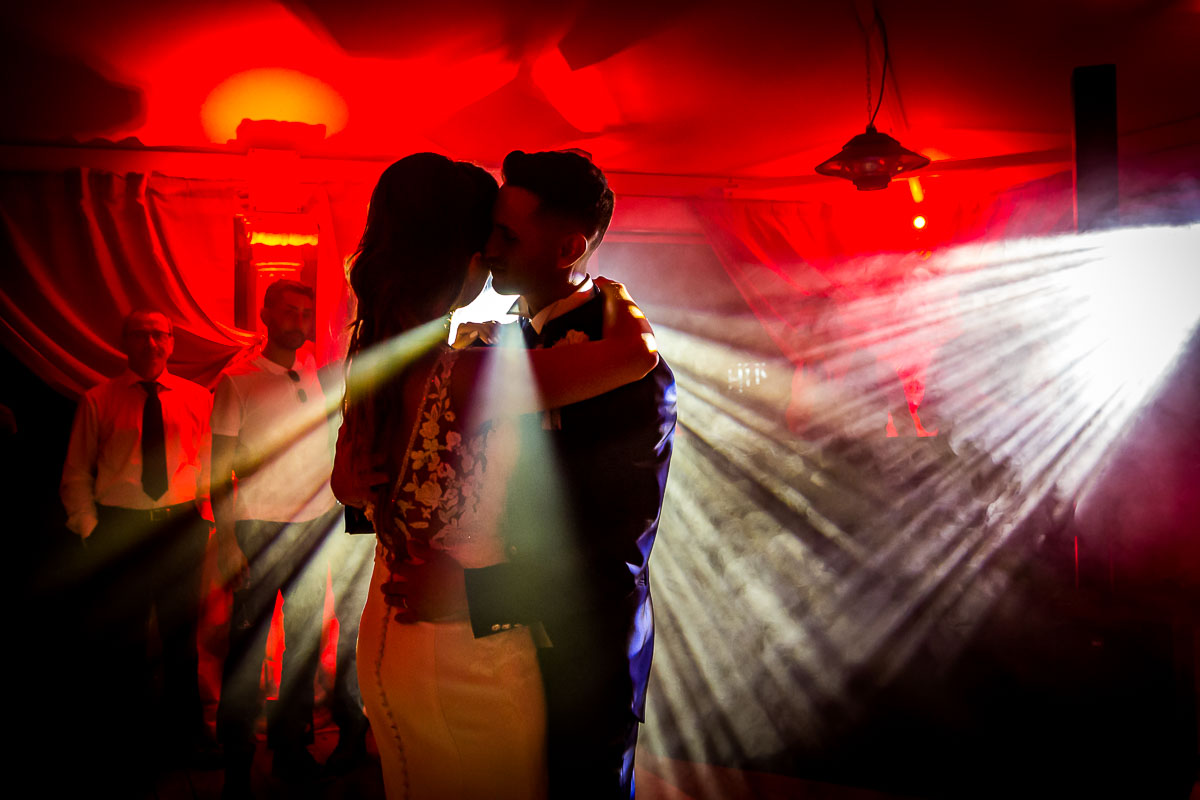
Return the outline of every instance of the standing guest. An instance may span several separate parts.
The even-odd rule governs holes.
[[[119,780],[145,778],[151,757],[212,756],[212,747],[205,747],[197,671],[197,627],[202,566],[210,528],[208,521],[211,393],[206,389],[166,370],[174,345],[172,320],[156,310],[136,310],[125,319],[121,338],[129,369],[85,393],[75,417],[60,489],[69,528],[87,545],[84,560],[91,575],[82,588],[87,615],[81,681],[91,683],[84,695],[94,705],[81,716],[107,728],[92,734],[87,746],[109,777]],[[156,615],[161,644],[164,689],[160,720],[154,720],[150,692],[153,671],[147,654],[152,607]]]
[[[342,511],[329,488],[332,452],[327,406],[311,355],[299,350],[313,330],[314,294],[310,286],[281,279],[267,288],[260,314],[268,333],[260,356],[244,365],[224,372],[215,391],[212,420],[214,505],[220,577],[233,588],[229,649],[224,666],[217,732],[226,754],[224,797],[250,797],[250,773],[255,747],[255,724],[260,712],[259,679],[277,592],[283,593],[284,650],[278,699],[268,713],[268,744],[274,752],[272,773],[289,783],[315,779],[321,770],[306,746],[313,741],[314,679],[317,671],[328,558],[323,549],[329,536],[344,536]],[[353,684],[334,694],[334,716],[340,725],[339,761],[349,752],[364,753],[366,725],[352,665],[338,666]],[[342,636],[356,636],[352,622]]]

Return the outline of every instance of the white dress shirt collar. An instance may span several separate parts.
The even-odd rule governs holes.
[[[161,386],[167,389],[175,388],[179,385],[179,381],[184,379],[176,377],[165,368],[154,380]],[[131,369],[127,367],[121,377],[125,386],[131,386],[142,383],[146,380],[136,373]]]
[[[585,280],[580,283],[572,293],[550,304],[531,317],[528,311],[527,303],[523,297],[518,300],[517,313],[526,317],[530,317],[530,323],[536,333],[540,334],[547,323],[552,320],[578,308],[590,300],[595,285],[590,276],[585,276]]]
[[[310,363],[315,363],[310,354],[303,349],[297,349],[292,367],[285,367],[273,361],[260,351],[253,360],[254,364],[264,371],[279,375],[284,375],[291,371],[302,373],[307,371]]]

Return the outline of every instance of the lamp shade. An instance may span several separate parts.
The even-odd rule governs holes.
[[[839,153],[818,165],[815,169],[818,174],[849,179],[861,191],[885,189],[893,177],[901,173],[914,171],[929,164],[930,160],[926,157],[902,147],[897,140],[876,130],[873,125],[868,125],[865,132],[852,138]]]

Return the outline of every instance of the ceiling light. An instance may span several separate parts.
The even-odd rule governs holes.
[[[931,163],[928,158],[901,146],[897,140],[876,130],[870,123],[865,132],[852,138],[838,154],[823,162],[815,168],[819,174],[851,180],[858,189],[864,191],[885,189],[895,175],[919,169]]]
[[[879,29],[884,48],[884,55],[879,97],[869,117],[865,132],[850,139],[839,153],[818,165],[815,170],[818,174],[848,179],[861,191],[881,190],[887,187],[892,178],[899,174],[919,169],[931,163],[928,158],[901,146],[897,140],[876,130],[874,122],[882,102],[890,57],[886,29],[877,7],[875,7],[875,22]],[[868,94],[868,111],[870,111],[870,35],[864,26],[868,55],[867,84]]]

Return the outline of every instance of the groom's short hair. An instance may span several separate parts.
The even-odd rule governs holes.
[[[586,157],[570,151],[556,151],[529,153],[517,150],[509,153],[504,160],[502,169],[505,184],[526,190],[540,199],[540,210],[564,220],[581,231],[589,240],[589,249],[594,249],[602,239],[610,223],[614,205],[614,196],[602,171]]]

